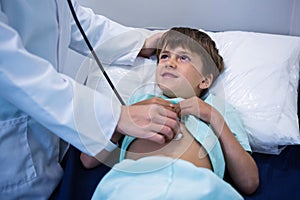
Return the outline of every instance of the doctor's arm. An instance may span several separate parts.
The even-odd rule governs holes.
[[[123,117],[126,123],[123,126],[120,122],[117,128],[111,139],[112,143],[121,143],[119,142],[123,135],[119,132],[122,132],[121,125],[128,129],[129,132],[135,133],[139,130],[137,126],[143,126],[143,134],[144,138],[147,138],[157,142],[158,143],[163,143],[169,141],[178,133],[179,125],[177,114],[173,112],[174,105],[167,101],[161,98],[153,97],[154,98],[147,99],[143,101],[138,102],[133,105],[136,111],[130,111],[132,112],[142,112],[144,108],[148,109],[150,105],[151,112],[148,110],[149,117],[157,115],[156,119],[157,118],[162,118],[165,114],[171,117],[164,123],[170,125],[164,128],[164,124],[163,121],[160,121],[160,125],[158,124],[152,127],[156,127],[159,129],[152,129],[150,126],[150,123],[154,123],[152,119],[148,119],[140,121],[148,121],[149,124],[143,124],[137,121],[141,120],[140,116],[134,114],[130,116],[125,116]],[[112,151],[113,152],[104,151],[98,154],[94,157],[88,155],[82,152],[80,158],[83,165],[87,168],[92,168],[97,166],[102,163],[110,164],[114,164],[118,162],[119,153],[121,149],[117,148]],[[123,113],[128,113],[129,111],[127,110]],[[147,110],[143,111],[147,113]],[[158,132],[160,134],[154,134]],[[162,117],[159,117],[160,114]]]
[[[92,90],[77,83],[72,79],[62,74],[58,73],[50,63],[42,58],[30,53],[23,47],[22,42],[17,32],[3,21],[0,21],[0,84],[1,97],[15,106],[66,141],[83,151],[87,152],[86,146],[91,148],[88,150],[96,154],[108,145],[107,138],[111,137],[117,122],[114,118],[114,114],[119,115],[121,110],[112,108],[105,106],[111,102],[105,95],[97,94]],[[93,107],[93,100],[95,100],[103,103]]]
[[[152,31],[141,28],[128,27],[118,23],[104,16],[95,14],[92,9],[80,6],[75,0],[74,5],[75,11],[81,25],[90,42],[101,62],[105,64],[112,64],[131,65],[137,56],[150,57],[154,52],[156,48],[156,43],[164,31]],[[70,48],[84,55],[89,55],[90,51],[85,43],[81,34],[73,18],[71,18],[71,39]]]
[[[139,107],[132,106],[126,107],[116,103],[117,106],[107,106],[112,104],[112,99],[78,83],[69,77],[59,73],[55,70],[51,63],[29,52],[22,46],[22,42],[17,32],[0,19],[0,85],[1,97],[22,110],[41,124],[63,139],[82,151],[94,156],[111,144],[110,139],[117,126],[122,133],[130,135],[131,119],[136,120],[135,131],[137,137],[146,137],[158,142],[163,142],[162,135],[169,137],[173,135],[171,130],[174,125],[173,119],[167,113],[157,116],[152,115],[150,107],[142,107],[144,113],[139,110]],[[152,132],[145,135],[146,130],[151,130]],[[164,133],[159,133],[162,128]],[[167,122],[162,124],[160,120]],[[57,97],[54,102],[53,97]],[[158,110],[158,106],[154,106]]]

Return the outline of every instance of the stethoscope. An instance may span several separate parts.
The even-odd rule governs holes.
[[[107,81],[115,94],[122,105],[126,105],[122,98],[113,84],[111,80],[107,74],[100,61],[94,50],[87,37],[78,19],[73,6],[71,2],[71,0],[67,0],[72,14],[75,21],[88,47],[96,61],[97,65],[98,65]],[[179,133],[176,138],[172,139],[175,140],[180,140],[182,137],[182,133]]]
[[[122,105],[125,105],[125,103],[115,87],[105,70],[100,61],[92,46],[87,37],[78,19],[73,6],[71,0],[67,0],[73,17],[75,21],[78,28],[79,28],[80,32],[82,35],[86,43],[94,58],[96,62],[99,67],[105,78],[109,84],[111,88]]]

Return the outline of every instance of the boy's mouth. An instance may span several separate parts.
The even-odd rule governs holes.
[[[175,78],[179,77],[169,72],[164,72],[164,74],[163,72],[161,76],[164,78]]]

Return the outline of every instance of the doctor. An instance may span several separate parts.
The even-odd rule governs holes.
[[[178,130],[178,121],[175,113],[168,110],[159,105],[145,105],[123,106],[116,101],[77,83],[68,76],[61,74],[63,68],[67,50],[70,48],[84,55],[89,55],[89,51],[73,20],[66,0],[0,0],[0,153],[0,199],[48,199],[60,180],[63,172],[59,162],[66,149],[60,139],[72,144],[80,150],[93,156],[102,151],[110,151],[116,146],[110,141],[114,136],[115,129],[123,134],[130,134],[135,133],[134,137],[143,137],[161,144],[172,138]],[[102,16],[96,15],[89,9],[84,8],[73,2],[76,12],[83,27],[94,48],[112,38],[129,31],[135,31],[135,29],[120,25]],[[140,37],[130,37],[126,40],[125,45],[109,50],[112,51],[130,47],[133,51],[118,58],[117,62],[130,65],[134,60],[142,47],[150,47],[155,44],[157,38],[153,37],[145,40]]]

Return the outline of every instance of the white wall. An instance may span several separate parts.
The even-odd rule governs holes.
[[[189,26],[197,28],[201,28],[214,31],[233,30],[241,30],[296,35],[300,36],[300,0],[183,0],[152,0],[152,1],[138,0],[77,0],[82,4],[93,8],[95,12],[106,16],[128,26],[141,27],[161,27],[168,28],[174,26]]]
[[[139,0],[76,0],[84,6],[91,7],[97,13],[110,18],[124,25],[136,27],[154,27],[169,28],[175,26],[188,26],[213,31],[236,30],[252,31],[281,34],[294,35],[300,36],[300,0],[179,0],[153,0],[151,1]],[[64,68],[64,72],[73,77],[76,76],[78,67],[82,62],[84,58],[71,51],[68,54],[69,60]],[[78,78],[81,83],[84,79],[84,75]]]
[[[290,29],[290,33],[291,35],[295,35],[300,36],[300,1],[298,0],[294,0],[293,12],[292,13],[291,18]]]

